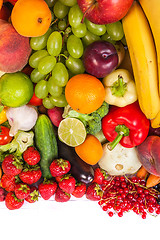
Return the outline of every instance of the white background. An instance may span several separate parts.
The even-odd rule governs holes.
[[[35,203],[29,204],[31,203],[26,202],[21,209],[15,210],[8,210],[5,206],[4,202],[0,203],[0,227],[2,236],[9,240],[11,238],[16,240],[23,239],[23,240],[27,239],[55,239],[62,240],[60,239],[71,240],[82,239],[87,240],[106,239],[104,240],[113,239],[135,239],[139,240],[144,239],[160,239],[160,217],[155,217],[150,215],[144,220],[139,216],[132,212],[127,213],[121,218],[115,215],[111,218],[101,209],[97,202],[89,201],[84,197],[80,199],[71,198],[70,202],[60,203],[55,202],[54,198],[46,201],[42,199]]]

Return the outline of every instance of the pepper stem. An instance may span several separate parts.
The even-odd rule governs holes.
[[[118,80],[115,82],[114,83],[111,87],[112,96],[113,95],[115,95],[117,97],[123,97],[125,93],[127,90],[127,82],[126,84],[123,80],[123,77],[120,75],[118,75]]]
[[[122,137],[127,136],[129,136],[129,128],[124,125],[117,125],[115,129],[115,130],[118,134],[115,139],[111,142],[107,144],[107,146],[110,151],[114,149],[117,144],[119,143],[122,138]]]

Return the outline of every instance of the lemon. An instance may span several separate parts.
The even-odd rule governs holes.
[[[21,72],[18,72],[14,73],[5,73],[0,79],[0,100],[2,104],[8,107],[19,107],[28,103],[32,97],[33,95],[33,84],[29,77],[25,74]]]
[[[66,118],[61,121],[58,128],[58,135],[59,139],[67,145],[74,147],[79,145],[83,143],[86,137],[86,130],[84,124],[79,120],[75,118]]]

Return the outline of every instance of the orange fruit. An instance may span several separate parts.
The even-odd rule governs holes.
[[[91,165],[95,165],[101,158],[103,154],[103,150],[101,142],[93,135],[88,134],[84,142],[81,144],[75,147],[75,150],[77,154],[82,160]]]
[[[3,0],[0,0],[0,9],[1,9],[3,4]]]
[[[101,106],[104,101],[105,95],[105,90],[103,85],[101,81],[95,77],[91,75],[87,74],[79,74],[75,76],[74,76],[68,81],[66,86],[65,89],[65,96],[68,103],[71,107],[73,109],[78,112],[85,114],[87,114],[91,113],[96,110]]]
[[[11,15],[11,21],[14,27],[19,34],[28,37],[35,37],[40,36],[46,33],[51,23],[51,12],[47,4],[44,0],[18,0],[15,4],[12,10]]]

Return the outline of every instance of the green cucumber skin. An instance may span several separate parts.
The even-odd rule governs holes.
[[[52,176],[49,168],[52,161],[58,157],[58,147],[56,137],[55,135],[53,126],[49,118],[49,117],[44,114],[43,114],[39,116],[35,125],[35,140],[37,149],[40,151],[41,156],[40,165],[43,177],[48,179],[52,178]]]

